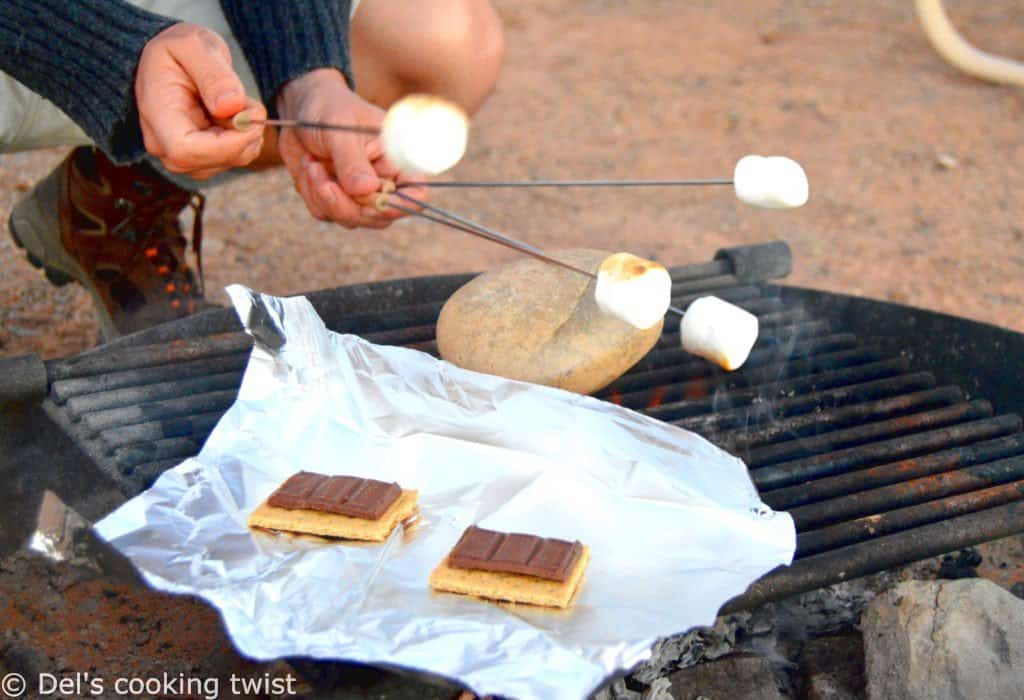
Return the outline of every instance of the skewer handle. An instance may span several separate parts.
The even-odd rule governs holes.
[[[242,110],[235,115],[231,120],[231,125],[235,130],[242,131],[246,131],[250,129],[254,126],[252,119],[252,115],[246,110]]]
[[[381,179],[381,187],[379,191],[365,195],[361,195],[353,198],[356,202],[364,206],[372,207],[383,212],[389,208],[388,199],[387,195],[396,191],[396,184],[391,179]]]

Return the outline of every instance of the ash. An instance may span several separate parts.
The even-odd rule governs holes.
[[[904,579],[915,575],[914,567],[907,567],[819,589],[750,610],[720,616],[713,627],[696,629],[686,633],[660,640],[653,648],[651,658],[594,695],[594,700],[671,700],[669,676],[677,671],[735,654],[750,653],[767,659],[775,675],[778,687],[788,694],[795,685],[798,659],[806,642],[824,636],[856,632],[861,613],[874,598]]]

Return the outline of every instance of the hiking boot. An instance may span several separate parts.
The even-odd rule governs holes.
[[[204,306],[201,273],[201,220],[204,197],[171,183],[146,162],[119,167],[94,147],[77,147],[66,159],[15,206],[8,223],[15,243],[25,249],[29,262],[45,271],[47,279],[59,286],[76,280],[93,296],[104,341],[191,314]],[[198,281],[187,263],[185,241],[178,216],[188,206],[195,211],[192,240],[200,274]]]

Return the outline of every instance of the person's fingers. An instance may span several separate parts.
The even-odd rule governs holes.
[[[375,158],[371,158],[370,161],[375,171],[380,178],[387,179],[397,182],[401,174],[399,170],[385,157],[379,157]]]
[[[265,130],[261,125],[253,128],[257,135],[242,151],[232,164],[235,167],[243,167],[247,166],[259,157],[263,148]],[[267,114],[265,107],[259,102],[250,98],[246,102],[245,111],[255,120],[262,120],[266,118]]]
[[[167,168],[175,172],[187,172],[218,167],[223,168],[244,165],[257,155],[262,141],[262,130],[256,130],[243,132],[209,125],[202,113],[198,113],[190,97],[169,85],[160,106],[140,105],[140,122],[145,125],[144,136],[147,149],[162,160]]]
[[[374,136],[365,143],[364,150],[368,158],[372,163],[384,157],[383,145],[380,136]]]
[[[305,153],[301,143],[293,131],[287,129],[282,131],[278,139],[278,152],[284,165],[292,179],[295,180],[298,176],[302,157]]]
[[[241,80],[232,67],[230,52],[225,42],[217,33],[198,27],[180,40],[168,43],[168,52],[187,74],[196,88],[208,113],[219,119],[230,118],[246,107],[246,97]]]
[[[181,173],[221,170],[246,164],[258,155],[263,129],[242,132],[213,125],[206,102],[212,101],[223,115],[230,116],[244,108],[250,108],[262,116],[266,110],[257,102],[246,98],[240,81],[232,69],[226,45],[215,33],[194,25],[176,25],[156,36],[145,48],[139,63],[135,84],[136,98],[146,150],[160,158],[169,171]]]
[[[363,225],[365,219],[360,206],[347,195],[330,175],[323,163],[313,161],[307,169],[307,175],[317,198],[321,203],[330,219],[346,227],[354,227]]]
[[[308,168],[302,167],[293,179],[295,188],[304,201],[308,210],[313,217],[322,221],[327,221],[331,219],[324,210],[315,194],[314,189],[307,172]]]
[[[365,137],[358,134],[335,133],[325,136],[336,179],[345,193],[351,197],[366,195],[378,191],[380,187],[380,180],[365,151]]]
[[[187,174],[191,179],[200,180],[205,180],[222,173],[231,168],[209,168],[211,169],[194,170],[188,171]]]

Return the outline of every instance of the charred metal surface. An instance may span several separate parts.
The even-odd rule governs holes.
[[[34,354],[4,358],[0,358],[0,377],[5,379],[0,384],[0,403],[19,402],[38,402],[46,396],[47,390],[47,374],[46,367],[42,360]]]
[[[929,429],[953,425],[991,415],[993,409],[987,401],[979,400],[937,409],[826,432],[814,436],[756,448],[746,453],[746,460],[760,486],[771,488],[791,484],[795,476],[788,465],[768,466],[809,455],[817,455],[848,447],[853,447],[873,443],[888,436],[918,433]],[[821,463],[813,475],[820,476],[830,472],[829,465]]]
[[[252,339],[242,331],[232,333],[173,341],[166,344],[116,349],[106,353],[94,351],[70,359],[47,362],[48,377],[51,383],[67,379],[89,377],[131,369],[139,369],[214,357],[235,353],[248,352],[252,345]]]
[[[1014,416],[1002,426],[1007,430],[1018,431],[997,439],[983,441],[896,462],[820,479],[793,487],[762,493],[763,500],[774,509],[797,511],[794,507],[899,482],[1000,459],[1011,455],[1024,454],[1024,433],[1019,432],[1022,423]]]
[[[1017,501],[956,517],[950,517],[902,532],[873,538],[869,540],[798,559],[791,566],[778,568],[756,582],[742,595],[732,600],[721,609],[721,614],[749,608],[835,583],[856,578],[985,542],[1024,532],[1024,501]]]
[[[889,488],[896,493],[887,494],[893,501],[904,500],[908,502],[925,501],[916,505],[890,510],[891,506],[881,496],[873,514],[828,527],[801,533],[798,537],[797,554],[801,557],[833,549],[840,546],[871,539],[878,536],[906,530],[928,523],[1024,499],[1024,480],[984,489],[987,484],[1024,477],[1020,460],[1008,460],[998,465],[986,465],[972,468],[972,474],[957,473],[946,478],[929,478],[925,483]],[[916,490],[913,494],[905,493],[910,489]]]
[[[864,516],[891,511],[910,505],[943,498],[947,496],[986,488],[993,485],[1024,478],[1024,455],[1019,455],[983,464],[964,467],[835,498],[796,508],[790,511],[800,532]]]
[[[824,453],[775,465],[752,473],[755,484],[762,493],[780,486],[807,482],[821,477],[842,474],[861,467],[878,465],[896,459],[918,455],[923,455],[955,445],[961,445],[1018,431],[1021,419],[1016,415],[967,422],[938,429],[878,441],[868,444]]]

